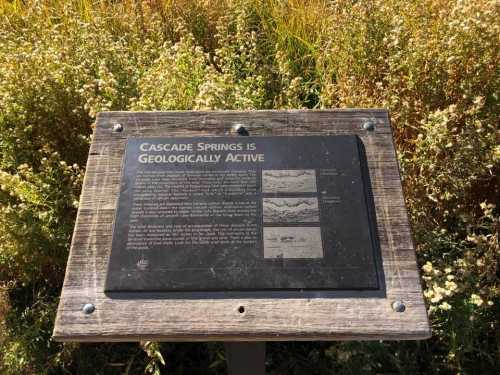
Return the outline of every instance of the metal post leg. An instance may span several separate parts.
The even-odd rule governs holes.
[[[228,372],[228,375],[265,375],[265,342],[224,342]]]

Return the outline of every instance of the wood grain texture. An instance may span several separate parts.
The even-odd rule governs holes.
[[[85,178],[62,292],[53,335],[57,341],[133,341],[146,340],[169,341],[232,341],[421,339],[430,337],[430,329],[423,299],[412,239],[399,176],[388,113],[384,110],[352,110],[299,111],[235,111],[213,112],[182,111],[168,112],[108,112],[99,114],[90,150]],[[103,293],[104,282],[111,245],[112,229],[118,195],[124,148],[128,137],[213,136],[227,135],[235,123],[243,124],[251,135],[322,135],[357,134],[363,141],[366,151],[376,213],[378,234],[383,261],[386,295],[382,298],[367,297],[355,291],[328,298],[250,298],[241,293],[235,298],[199,298],[181,299],[149,297],[138,299],[125,295],[121,298],[111,298]],[[394,300],[404,301],[407,310],[402,313],[393,311],[391,305]],[[87,303],[95,304],[95,312],[86,316],[82,311],[82,306]],[[376,124],[374,131],[365,131],[362,125],[368,119]],[[122,124],[124,129],[121,133],[111,131],[116,122]],[[237,312],[240,305],[245,307],[245,313]]]

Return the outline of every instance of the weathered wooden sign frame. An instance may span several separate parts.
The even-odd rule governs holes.
[[[244,341],[422,339],[430,337],[430,329],[423,299],[412,239],[402,191],[388,113],[385,109],[356,110],[289,111],[235,111],[213,112],[184,111],[168,112],[106,112],[98,115],[90,152],[68,264],[53,335],[57,341],[139,341],[146,340],[169,341]],[[175,298],[154,294],[125,293],[111,296],[104,293],[104,285],[111,246],[113,224],[119,191],[123,155],[127,137],[191,137],[228,135],[233,125],[243,125],[251,136],[270,135],[324,135],[357,134],[361,139],[365,148],[376,214],[378,237],[382,257],[384,293],[375,297],[362,291],[343,291],[329,293],[282,294],[278,291],[256,294],[243,292],[227,293],[196,293]]]

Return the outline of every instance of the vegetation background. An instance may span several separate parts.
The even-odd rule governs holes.
[[[0,374],[134,374],[138,373],[199,374],[225,373],[223,350],[219,344],[58,344],[50,338],[65,268],[95,113],[108,110],[230,109],[381,107],[390,109],[407,203],[410,213],[433,331],[432,339],[421,342],[268,343],[268,371],[272,374],[420,374],[498,374],[499,348],[497,321],[499,314],[498,267],[498,176],[500,149],[498,141],[500,8],[497,1],[477,0],[213,0],[197,1],[179,0],[66,0],[0,0]]]

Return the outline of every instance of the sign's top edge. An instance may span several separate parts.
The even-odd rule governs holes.
[[[355,139],[360,137],[356,134],[348,134],[326,135],[252,135],[240,137],[229,135],[219,135],[215,134],[187,136],[167,136],[169,135],[161,136],[162,135],[155,136],[151,136],[137,135],[133,134],[127,137],[128,141],[140,139],[145,140],[174,139],[177,142],[184,140],[191,139],[197,139],[214,138],[222,140],[225,139],[233,141],[244,141],[250,139],[264,139],[268,138],[275,139],[281,138],[279,139],[283,140],[287,138],[293,139],[296,138],[320,139],[331,138],[346,138]]]
[[[298,114],[305,113],[303,114],[312,113],[353,113],[357,112],[366,113],[389,113],[389,110],[385,108],[336,108],[334,109],[293,109],[279,110],[273,109],[267,110],[188,110],[146,111],[104,111],[97,114],[98,119],[101,116],[132,114],[177,114],[175,113],[184,114],[245,114],[268,113]]]

